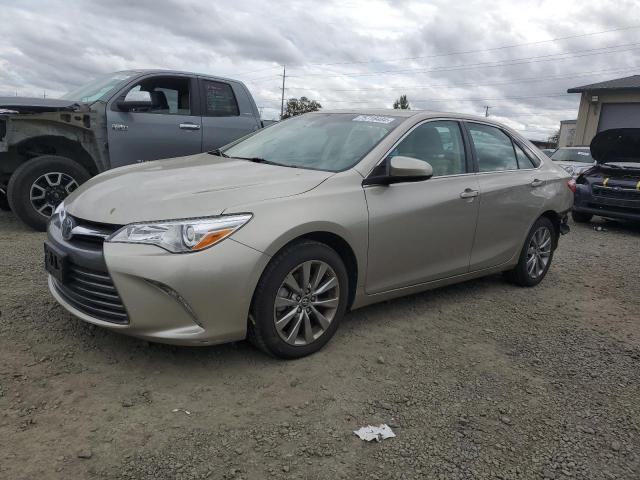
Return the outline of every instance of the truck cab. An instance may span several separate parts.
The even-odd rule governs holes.
[[[42,231],[57,205],[72,191],[92,176],[112,168],[158,159],[185,156],[215,149],[253,132],[262,126],[255,102],[244,84],[236,80],[192,73],[160,70],[136,70],[112,73],[98,78],[58,99],[43,99],[12,97],[0,98],[0,208],[10,209],[24,222],[33,228]]]

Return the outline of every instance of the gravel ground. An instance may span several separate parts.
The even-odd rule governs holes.
[[[549,274],[541,285],[530,290],[510,286],[498,275],[365,308],[348,315],[334,339],[320,353],[298,361],[283,362],[265,357],[245,343],[203,348],[187,348],[153,345],[92,327],[68,315],[48,294],[41,264],[43,234],[30,232],[4,211],[0,216],[0,478],[213,479],[397,479],[528,478],[639,479],[640,471],[640,228],[602,221],[605,231],[594,231],[593,226],[573,225],[571,234],[563,237]],[[364,443],[351,432],[363,425],[388,423],[398,436],[379,443]]]

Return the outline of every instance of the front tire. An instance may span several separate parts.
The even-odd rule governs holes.
[[[9,181],[7,193],[8,202],[11,209],[19,219],[32,228],[39,231],[45,231],[48,220],[57,206],[69,194],[90,178],[90,174],[81,166],[69,158],[59,156],[45,155],[34,158],[19,166],[12,175]]]
[[[341,258],[333,249],[322,243],[307,240],[289,245],[274,257],[265,270],[255,291],[248,328],[248,338],[256,347],[273,356],[288,359],[299,358],[314,353],[324,346],[335,333],[346,310],[349,293],[349,284],[346,268]]]
[[[540,217],[531,228],[527,236],[519,258],[518,263],[515,268],[504,273],[508,280],[520,286],[531,287],[540,283],[547,273],[552,261],[554,250],[554,245],[557,240],[557,233],[553,224],[547,217]]]
[[[592,214],[582,212],[572,211],[571,214],[574,221],[574,222],[579,223],[589,223],[593,216]]]

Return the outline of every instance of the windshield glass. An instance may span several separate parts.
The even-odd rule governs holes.
[[[575,149],[559,148],[550,158],[555,161],[566,161],[586,163],[593,163],[594,161],[591,155],[589,148],[579,149]]]
[[[260,159],[272,163],[285,166],[336,172],[348,169],[359,161],[392,130],[400,124],[402,119],[398,117],[354,114],[319,114],[305,115],[286,120],[268,127],[228,148],[223,150],[226,155],[237,158]]]
[[[101,99],[114,91],[122,85],[128,79],[137,74],[137,72],[129,71],[124,71],[109,74],[99,77],[84,85],[63,95],[61,99],[75,100],[86,103],[89,103]]]

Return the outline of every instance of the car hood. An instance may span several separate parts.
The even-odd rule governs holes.
[[[5,110],[13,111],[21,113],[36,113],[49,111],[74,110],[79,103],[78,101],[61,99],[33,98],[29,97],[0,97],[0,111]]]
[[[329,172],[283,167],[230,158],[223,158],[205,153],[192,156],[148,162],[107,171],[91,179],[71,194],[65,201],[65,208],[73,216],[94,222],[123,225],[134,222],[208,216],[217,215],[234,206],[248,204],[303,193],[314,188],[334,174]]]
[[[598,133],[593,139],[590,145],[592,156],[599,164],[610,162],[625,162],[636,163],[640,162],[640,128],[621,128],[606,130]]]

